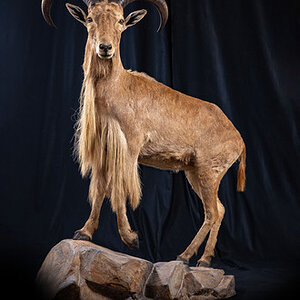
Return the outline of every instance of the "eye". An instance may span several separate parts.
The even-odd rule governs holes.
[[[123,25],[125,21],[126,20],[122,19],[118,21],[120,22],[119,23],[122,25]]]
[[[87,18],[87,23],[89,23],[93,22],[93,19],[90,17]]]

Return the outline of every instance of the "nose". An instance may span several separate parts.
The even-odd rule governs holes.
[[[102,44],[102,42],[99,46],[100,50],[101,50],[107,53],[108,51],[112,49],[112,45],[110,44]]]

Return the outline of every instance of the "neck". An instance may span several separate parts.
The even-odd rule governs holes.
[[[83,66],[85,78],[85,80],[90,79],[95,83],[101,80],[112,80],[117,79],[124,70],[121,60],[120,55],[119,49],[117,49],[114,55],[111,59],[103,59],[99,58],[95,51],[91,51],[89,47],[87,47]]]
[[[81,168],[82,175],[87,175],[92,166],[92,164],[96,158],[95,143],[96,137],[99,137],[99,127],[101,124],[97,108],[97,103],[103,103],[106,94],[106,90],[110,87],[114,87],[114,81],[117,81],[124,70],[120,57],[119,50],[114,54],[113,58],[107,60],[99,58],[95,52],[93,53],[87,48],[83,65],[84,73],[84,80],[81,92],[79,119],[76,126],[76,152],[77,150]],[[106,124],[104,128],[107,128]],[[96,148],[100,149],[101,147]]]

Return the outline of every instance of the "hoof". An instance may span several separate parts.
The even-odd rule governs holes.
[[[177,255],[176,261],[178,261],[182,262],[186,265],[188,266],[189,264],[189,262],[183,259],[178,256]]]
[[[80,240],[89,241],[91,240],[87,235],[83,234],[78,231],[76,231],[73,237],[73,240]]]
[[[138,250],[139,248],[139,240],[137,237],[130,246],[131,249],[134,250]]]
[[[198,261],[196,267],[205,267],[209,268],[210,266],[210,264],[203,261]]]

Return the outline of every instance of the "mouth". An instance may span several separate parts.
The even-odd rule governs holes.
[[[114,53],[97,53],[98,57],[102,59],[109,59],[113,57]]]

